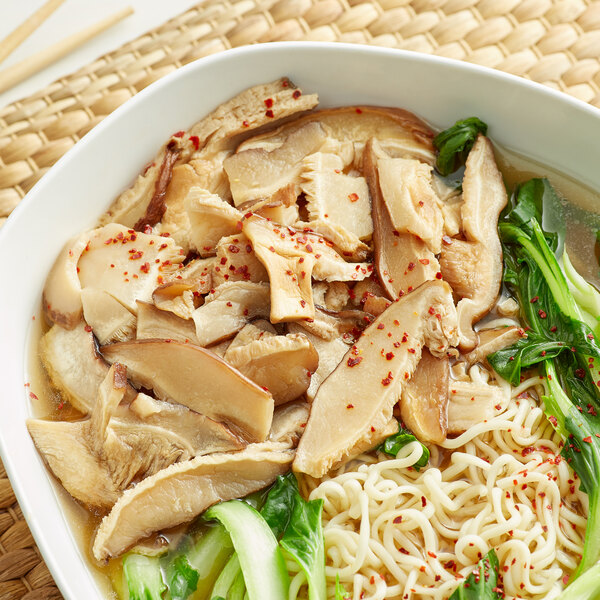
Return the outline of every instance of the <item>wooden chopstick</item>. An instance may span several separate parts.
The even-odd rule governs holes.
[[[38,9],[34,14],[29,17],[11,33],[0,42],[0,63],[54,12],[56,11],[65,0],[48,0],[45,4]]]
[[[61,58],[71,51],[133,13],[133,7],[127,7],[81,31],[72,35],[67,38],[0,72],[0,93],[8,89]]]

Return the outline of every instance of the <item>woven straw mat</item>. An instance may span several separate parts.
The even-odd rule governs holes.
[[[73,145],[108,114],[144,87],[184,64],[213,53],[250,43],[287,40],[339,41],[393,47],[460,59],[510,72],[553,87],[600,107],[600,1],[582,0],[208,0],[194,8],[28,98],[0,109],[0,226],[31,187]],[[35,545],[0,463],[0,600],[47,600],[61,597]]]

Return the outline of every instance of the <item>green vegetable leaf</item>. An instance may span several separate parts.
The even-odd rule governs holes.
[[[171,600],[186,600],[196,589],[198,585],[199,575],[198,571],[191,567],[185,554],[179,554],[172,561],[168,561],[165,568],[167,581]]]
[[[409,430],[400,425],[399,426],[399,431],[385,439],[384,441],[377,449],[391,456],[396,457],[399,451],[408,444],[418,440]],[[427,447],[421,443],[421,446],[423,450],[421,457],[413,466],[418,472],[421,467],[426,466],[429,460],[430,453]]]
[[[503,596],[502,592],[498,586],[498,580],[499,562],[495,552],[492,548],[478,563],[475,571],[469,575],[451,595],[449,600],[500,600]]]
[[[347,592],[340,582],[339,578],[339,574],[336,574],[335,596],[335,600],[350,600],[351,596],[349,592]]]
[[[547,178],[534,178],[516,187],[512,195],[509,210],[504,219],[528,231],[529,223],[533,218],[539,223],[544,231],[547,241],[557,257],[561,256],[563,251],[566,229],[561,200]]]
[[[546,376],[550,393],[543,399],[548,419],[564,439],[562,454],[580,478],[582,490],[589,494],[589,510],[583,555],[575,574],[576,578],[600,560],[600,449],[600,391],[590,373],[590,365],[600,358],[600,350],[592,330],[585,322],[585,308],[596,307],[597,297],[588,297],[590,290],[581,283],[566,255],[562,258],[567,275],[562,270],[553,250],[560,248],[561,226],[551,219],[556,213],[550,184],[543,180],[534,180],[521,186],[514,205],[499,226],[505,261],[505,280],[518,298],[522,315],[528,326],[527,337],[510,347],[487,357],[497,372],[514,384],[519,382],[521,369],[538,363]],[[572,289],[583,295],[576,300]]]
[[[434,138],[433,144],[439,150],[436,165],[437,169],[442,176],[446,176],[455,171],[464,164],[468,155],[479,133],[486,135],[487,131],[487,125],[475,116],[467,119],[457,121],[453,126],[441,132]]]
[[[232,500],[215,505],[205,512],[204,516],[206,520],[216,519],[228,530],[240,564],[250,600],[280,600],[288,596],[289,578],[283,557],[275,536],[264,519],[256,510],[243,501]]]
[[[291,519],[280,543],[282,547],[300,566],[306,576],[309,589],[309,600],[326,600],[325,558],[323,534],[321,519],[323,504],[323,499],[306,502],[299,496],[294,504]]]
[[[287,528],[292,517],[294,506],[298,499],[302,500],[299,494],[297,480],[294,473],[290,472],[284,476],[279,476],[275,484],[270,488],[263,507],[260,512],[269,525],[277,539],[280,539]]]
[[[167,589],[162,577],[159,560],[158,558],[134,553],[128,553],[123,558],[123,571],[126,581],[129,593],[129,600],[162,600],[162,594]]]

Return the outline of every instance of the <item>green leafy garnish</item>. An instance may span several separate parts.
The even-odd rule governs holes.
[[[173,560],[168,562],[166,568],[166,574],[171,600],[186,600],[197,588],[199,578],[199,574],[189,563],[186,555],[177,555]]]
[[[281,537],[280,545],[299,565],[304,572],[308,583],[310,600],[326,600],[325,558],[324,541],[321,520],[323,501],[319,500],[305,501],[299,493],[296,477],[292,472],[284,476],[280,476],[269,492],[261,513],[277,537]]]
[[[351,596],[349,592],[347,592],[340,582],[339,578],[339,574],[336,574],[335,594],[335,600],[350,600]]]
[[[418,441],[416,437],[407,429],[400,425],[399,426],[399,431],[385,439],[384,441],[377,449],[395,458],[400,450],[411,442]],[[422,448],[422,454],[418,461],[412,466],[418,471],[428,463],[430,456],[429,449],[423,444],[419,442]]]
[[[498,600],[503,597],[502,592],[498,586],[498,578],[499,562],[495,552],[492,548],[478,563],[475,571],[469,575],[451,595],[449,600]]]
[[[133,553],[129,553],[124,556],[123,561],[123,571],[129,594],[129,600],[162,600],[163,593],[167,588],[163,581],[160,566],[159,559],[155,557],[149,557],[144,555]]]
[[[486,135],[488,126],[477,117],[472,117],[466,119],[457,121],[453,126],[441,132],[434,138],[433,143],[438,150],[438,156],[436,162],[436,167],[438,171],[442,176],[446,176],[452,173],[465,163],[468,154],[477,138],[478,133]]]

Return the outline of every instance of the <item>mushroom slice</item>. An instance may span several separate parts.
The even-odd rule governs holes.
[[[99,343],[103,344],[118,341],[125,341],[133,336],[136,326],[136,317],[110,294],[100,289],[87,287],[81,291],[81,298],[85,320],[92,329]]]
[[[227,451],[240,450],[246,446],[246,442],[235,435],[225,425],[196,412],[182,405],[158,400],[140,392],[129,406],[129,411],[145,424],[162,427],[172,432],[177,436],[187,441],[192,450],[194,456]]]
[[[294,183],[291,183],[280,189],[270,198],[265,200],[251,201],[243,204],[238,207],[241,211],[246,212],[250,211],[283,225],[293,225],[299,218],[299,212],[298,205],[296,204],[298,192]]]
[[[85,414],[90,412],[95,403],[98,389],[109,370],[109,366],[97,352],[93,334],[87,325],[82,322],[71,330],[67,330],[57,325],[53,326],[42,338],[40,342],[40,357],[53,387],[60,391],[63,398],[71,403],[73,407]]]
[[[270,310],[270,289],[269,284],[237,281],[223,283],[212,293],[206,296],[204,304],[195,311],[192,316],[195,324],[197,338],[201,346],[207,346],[232,337],[250,321],[256,317],[268,318]]]
[[[374,446],[391,426],[393,408],[402,391],[405,382],[410,379],[420,360],[423,346],[427,346],[434,356],[443,357],[456,340],[456,312],[450,287],[444,282],[435,280],[424,284],[414,292],[395,302],[366,329],[335,370],[321,385],[312,404],[310,417],[304,434],[299,444],[293,469],[319,478],[345,460],[354,456],[359,449]]]
[[[365,243],[361,242],[357,236],[335,223],[324,220],[314,220],[309,222],[305,222],[299,221],[294,224],[294,228],[306,232],[313,232],[322,236],[327,240],[332,243],[336,250],[346,259],[350,261],[365,261],[368,255],[369,248]]]
[[[172,177],[164,195],[163,204],[161,208],[163,212],[160,219],[160,223],[156,223],[158,232],[168,232],[184,250],[187,254],[189,250],[190,221],[185,205],[185,200],[190,190],[194,187],[206,187],[206,177],[196,171],[193,164],[177,164],[172,171]]]
[[[373,225],[371,217],[371,206],[368,187],[364,177],[354,177],[341,172],[344,166],[341,157],[334,154],[327,154],[319,152],[306,157],[303,161],[303,167],[301,188],[306,198],[310,221],[316,220],[326,222],[331,222],[335,225],[362,240],[370,238],[373,232]]]
[[[181,149],[179,140],[172,138],[160,151],[152,163],[148,165],[138,177],[134,185],[121,194],[113,203],[109,209],[100,219],[100,224],[104,225],[115,222],[131,228],[143,221],[151,225],[156,224],[162,216],[161,210],[164,211],[163,202],[166,190],[172,175],[173,167],[179,157]]]
[[[379,158],[385,154],[376,139],[367,141],[363,155],[363,168],[368,183],[372,201],[374,230],[373,240],[376,270],[380,281],[390,299],[394,299],[412,291],[426,281],[433,280],[439,272],[439,264],[434,254],[421,239],[410,233],[400,233],[394,228],[381,191],[377,166]]]
[[[242,328],[229,345],[224,355],[224,359],[228,362],[228,351],[249,344],[250,342],[277,335],[277,333],[275,329],[268,320],[258,319],[250,323],[249,323]]]
[[[241,221],[242,215],[238,210],[223,200],[218,196],[200,188],[192,188],[186,197],[185,205],[188,212],[191,225],[190,236],[191,245],[203,256],[214,255],[218,241],[223,237],[239,233],[238,223]]]
[[[89,233],[87,246],[78,263],[80,281],[82,288],[89,287],[106,291],[130,311],[135,314],[137,309],[136,300],[150,300],[154,289],[167,278],[178,270],[178,266],[184,258],[181,249],[177,247],[172,239],[159,236],[135,232],[117,224],[110,224]]]
[[[120,491],[113,481],[108,468],[88,446],[88,421],[71,422],[61,421],[50,421],[39,419],[28,419],[27,427],[37,449],[52,472],[71,496],[88,506],[103,509],[110,509],[118,499]]]
[[[193,283],[181,280],[175,280],[157,287],[152,294],[152,297],[155,307],[162,311],[171,313],[179,318],[186,320],[192,318],[192,314],[197,309],[196,298],[200,306],[203,300],[196,288],[197,286]]]
[[[78,275],[77,264],[88,243],[88,234],[84,233],[77,237],[70,240],[61,251],[47,277],[44,288],[42,302],[43,310],[48,322],[57,324],[68,329],[73,329],[81,319],[82,314],[81,291],[81,285]]]
[[[356,155],[354,160],[360,162],[360,153],[364,144],[371,138],[378,137],[387,153],[394,157],[417,158],[431,164],[435,163],[435,153],[432,143],[434,132],[412,113],[401,109],[371,106],[349,106],[339,108],[327,109],[310,113],[283,125],[277,129],[253,137],[241,144],[237,151],[269,145],[273,147],[281,145],[288,135],[310,122],[319,122],[325,129],[330,137],[341,143],[354,142]]]
[[[450,284],[460,299],[457,305],[459,324],[460,348],[464,351],[472,350],[478,341],[472,325],[487,314],[496,301],[500,288],[502,273],[502,250],[497,229],[499,215],[507,202],[507,195],[502,176],[496,165],[491,142],[486,137],[479,135],[467,159],[463,184],[462,227],[465,240],[455,239],[449,244],[444,244],[440,258],[440,263],[443,276]]]
[[[430,352],[424,349],[418,366],[410,379],[403,388],[400,404],[400,412],[403,422],[416,436],[422,442],[442,443],[446,438],[448,415],[448,397],[449,361],[448,357],[440,358],[433,357]]]
[[[188,151],[193,149],[192,157],[208,158],[224,150],[232,150],[240,143],[240,137],[248,137],[249,132],[265,125],[271,125],[276,121],[314,108],[318,103],[318,96],[314,94],[304,94],[288,78],[282,78],[276,81],[251,87],[217,107],[213,112],[193,126],[189,131]],[[194,138],[197,138],[198,149],[194,147]]]
[[[232,425],[246,439],[253,441],[264,441],[270,428],[274,406],[272,396],[252,382],[213,353],[195,345],[167,340],[137,340],[102,347],[101,351],[107,360],[127,365],[129,377],[135,385],[152,389],[159,398],[172,400],[206,416]]]
[[[180,318],[174,314],[160,309],[149,303],[138,301],[137,331],[136,336],[137,339],[170,339],[182,342],[190,342],[194,344],[198,344],[195,326],[193,321]]]
[[[443,218],[438,199],[432,187],[432,167],[414,159],[392,158],[378,158],[377,167],[381,193],[395,230],[401,233],[410,233],[423,240],[434,254],[438,254],[441,250],[441,243],[443,231]]]
[[[503,402],[503,394],[500,387],[487,384],[469,381],[451,381],[449,387],[448,420],[448,434],[454,435],[463,433],[473,426],[491,419],[494,415],[494,408]]]
[[[225,360],[258,385],[267,389],[272,394],[276,406],[294,400],[303,394],[309,388],[311,376],[317,369],[319,360],[318,353],[306,336],[299,334],[291,334],[284,336],[270,336],[255,340],[245,345],[227,349]]]
[[[269,274],[271,290],[271,310],[270,319],[273,323],[314,317],[314,307],[311,288],[311,278],[328,281],[358,281],[369,276],[373,266],[366,263],[347,263],[322,237],[312,233],[301,232],[289,227],[283,227],[253,214],[245,216],[242,227],[243,231],[253,244],[254,250]]]
[[[191,520],[215,503],[241,497],[270,485],[277,477],[287,472],[295,454],[283,444],[270,443],[251,445],[239,452],[196,457],[191,460],[173,465],[146,479],[124,493],[100,524],[93,545],[93,556],[100,561],[119,555],[140,540],[155,532],[169,528]]]
[[[331,340],[337,337],[344,336],[349,337],[353,340],[355,336],[373,321],[372,315],[360,310],[346,310],[338,312],[333,311],[317,306],[315,309],[315,318],[296,321],[300,327],[324,340]]]
[[[508,326],[492,329],[479,330],[478,335],[478,343],[474,350],[467,354],[465,358],[470,365],[479,362],[487,363],[487,356],[515,343],[527,335],[522,328],[514,326]]]
[[[335,369],[339,364],[349,349],[349,344],[344,341],[341,336],[326,340],[319,336],[312,333],[305,329],[298,323],[289,323],[288,327],[289,333],[303,333],[309,340],[318,354],[318,366],[316,371],[312,375],[310,379],[310,384],[306,392],[307,399],[312,402],[321,384]]]
[[[316,152],[324,143],[326,139],[326,133],[319,123],[311,122],[293,131],[281,146],[271,151],[266,151],[261,148],[255,148],[239,152],[228,157],[223,161],[223,166],[228,176],[232,195],[235,206],[239,206],[250,201],[260,199],[270,199],[280,190],[292,184],[297,185],[301,182],[302,161],[305,157]]]
[[[288,403],[275,409],[271,429],[268,440],[274,442],[278,442],[283,443],[291,447],[295,447],[303,433],[309,416],[310,406],[307,402],[301,400]]]
[[[29,419],[26,424],[36,446],[51,470],[70,494],[83,503],[94,507],[109,508],[116,500],[121,489],[113,479],[108,466],[98,451],[102,442],[107,423],[128,390],[124,369],[118,365],[109,368],[98,389],[98,400],[95,405],[90,419],[76,422],[48,421],[37,419]]]
[[[213,269],[213,279],[215,287],[220,285],[226,281],[236,281],[269,282],[269,277],[264,267],[257,257],[250,241],[242,232],[238,234],[221,238],[216,247],[216,260]]]
[[[171,312],[184,319],[190,319],[194,310],[203,303],[202,295],[208,293],[212,287],[212,276],[211,272],[215,261],[211,259],[197,259],[190,262],[187,266],[182,268],[172,280],[157,287],[152,294],[152,298],[156,307],[162,310]]]

